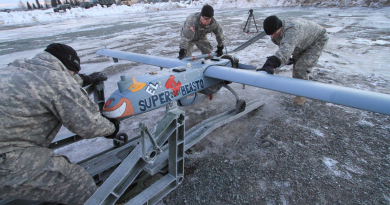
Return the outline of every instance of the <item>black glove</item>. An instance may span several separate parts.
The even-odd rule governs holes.
[[[181,60],[186,57],[187,51],[184,49],[180,49],[178,58]]]
[[[216,49],[217,57],[219,57],[223,55],[223,51],[224,45],[220,46],[217,46],[217,51]]]
[[[264,66],[260,69],[256,69],[256,71],[264,71],[268,73],[269,74],[274,74],[275,70],[276,69],[270,66]]]
[[[106,74],[99,72],[95,72],[89,75],[81,74],[78,75],[83,79],[83,87],[92,84],[97,84],[108,79]]]
[[[275,56],[270,56],[272,57],[268,57],[265,63],[261,69],[255,70],[258,71],[265,71],[269,74],[273,74],[275,72],[276,68],[280,66],[281,63],[280,63],[279,59]]]
[[[290,65],[294,64],[294,59],[293,58],[289,58],[289,59],[286,63],[286,65]]]
[[[112,118],[105,118],[107,119],[112,123],[114,124],[115,128],[114,134],[113,132],[111,135],[105,136],[105,138],[112,139],[116,136],[119,131],[120,127],[120,121],[116,119]]]

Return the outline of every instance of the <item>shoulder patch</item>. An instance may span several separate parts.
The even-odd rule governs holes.
[[[190,28],[191,31],[195,33],[195,29],[192,25]]]

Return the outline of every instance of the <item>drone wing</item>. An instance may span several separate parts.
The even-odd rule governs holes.
[[[118,51],[109,49],[101,49],[96,52],[96,54],[111,57],[115,59],[120,59],[132,61],[160,67],[167,68],[172,68],[180,66],[184,66],[188,64],[188,61],[182,61],[178,59],[167,58],[163,57],[152,56],[141,54],[140,54],[129,52]]]
[[[388,115],[390,115],[390,95],[374,92],[355,89],[321,83],[297,79],[285,77],[266,74],[263,72],[256,72],[245,70],[219,66],[210,66],[204,71],[204,76],[235,82],[258,87],[305,97],[333,103],[370,111],[376,112]]]

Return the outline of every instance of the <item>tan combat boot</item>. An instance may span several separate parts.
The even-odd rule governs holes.
[[[300,105],[304,104],[306,98],[305,97],[297,96],[293,99],[293,105]]]

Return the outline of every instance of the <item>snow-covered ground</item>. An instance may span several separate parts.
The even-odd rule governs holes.
[[[130,6],[96,7],[89,9],[74,8],[70,11],[55,13],[51,10],[40,11],[0,13],[0,28],[0,69],[17,58],[30,58],[53,42],[65,43],[76,49],[81,58],[82,73],[101,71],[110,74],[105,89],[106,98],[117,88],[116,84],[121,74],[136,76],[160,69],[155,67],[123,61],[115,64],[110,60],[95,54],[98,49],[105,47],[124,51],[175,58],[178,54],[180,28],[188,14],[199,11],[202,5],[207,2],[215,7],[215,17],[223,26],[227,48],[235,48],[256,34],[244,34],[242,30],[248,17],[248,9],[252,7],[260,31],[263,18],[273,14],[289,19],[298,17],[315,21],[326,28],[330,37],[329,42],[312,74],[312,80],[321,82],[390,94],[390,8],[360,7],[368,3],[356,1],[348,1],[358,6],[351,8],[322,8],[336,3],[332,1],[323,1],[315,7],[307,7],[287,1],[204,0],[190,5],[178,3],[140,4]],[[207,197],[215,196],[202,204],[230,204],[218,199],[219,195],[234,201],[237,192],[241,194],[249,193],[266,196],[266,201],[270,203],[305,204],[309,203],[330,204],[352,202],[338,197],[337,193],[356,199],[373,190],[376,198],[367,202],[390,202],[389,188],[387,183],[390,178],[380,170],[388,170],[388,137],[390,133],[390,117],[308,99],[303,107],[291,107],[291,96],[248,86],[243,90],[240,84],[231,84],[244,100],[260,99],[266,103],[262,108],[210,134],[210,140],[201,141],[189,156],[191,166],[197,165],[198,170],[183,183],[183,191],[200,194],[200,202],[197,195],[183,194],[172,195],[170,204],[185,204],[183,200],[173,199],[186,195],[190,204],[201,203],[205,199],[196,183],[215,180],[225,175],[222,180],[214,183],[229,187],[224,180],[236,181],[235,175],[242,177],[239,181],[251,185],[250,189],[234,187],[224,190],[227,194],[211,191]],[[196,105],[185,108],[187,129],[205,119],[234,107],[234,96],[223,88],[211,101],[206,100]],[[112,142],[103,138],[82,141],[56,151],[65,155],[75,162],[108,148],[112,147]],[[241,63],[260,66],[265,62],[266,57],[271,55],[278,49],[267,36],[237,54]],[[134,130],[142,120],[151,129],[164,114],[165,109],[160,109],[122,121],[121,131],[135,137]],[[273,148],[264,149],[255,144],[268,137],[275,138],[277,142]],[[268,170],[260,180],[248,179],[258,170]],[[291,66],[286,66],[279,75],[291,77]],[[310,201],[309,188],[319,192],[311,194],[319,200]],[[212,45],[216,46],[214,35],[208,35]],[[228,173],[218,170],[214,172],[219,167],[226,167]],[[306,176],[314,176],[308,185]],[[262,199],[250,199],[255,205]],[[209,179],[198,174],[208,173]]]
[[[131,6],[119,5],[115,5],[115,4],[108,8],[105,6],[98,5],[89,9],[79,8],[81,7],[73,8],[65,12],[61,11],[61,14],[55,13],[52,8],[45,10],[21,11],[17,11],[8,13],[4,12],[0,12],[0,25],[12,25],[24,23],[45,23],[54,21],[74,19],[103,16],[107,16],[123,14],[140,13],[155,11],[171,10],[174,9],[199,7],[205,4],[213,5],[214,9],[229,9],[242,8],[265,7],[271,7],[280,6],[284,7],[299,6],[315,6],[319,8],[326,7],[341,7],[362,6],[374,8],[380,8],[386,5],[390,5],[388,0],[375,1],[367,0],[353,0],[331,1],[315,1],[305,2],[294,0],[200,0],[198,1],[193,1],[189,4],[184,1],[179,2],[157,3],[149,3],[151,4],[141,3],[135,4]]]

